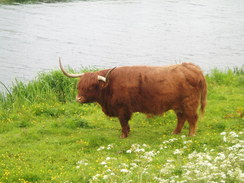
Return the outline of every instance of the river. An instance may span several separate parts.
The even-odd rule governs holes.
[[[75,68],[87,67],[106,68],[125,65],[165,65],[186,62],[194,62],[207,72],[214,68],[224,69],[243,66],[244,62],[244,0],[238,0],[124,0],[93,0],[91,1],[76,1],[64,3],[8,5],[0,5],[0,80],[9,87],[16,77],[19,80],[28,81],[35,78],[39,72],[46,72],[58,68],[58,58],[62,57],[63,65]]]

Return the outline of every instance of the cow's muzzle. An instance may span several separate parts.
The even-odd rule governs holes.
[[[82,96],[76,96],[76,101],[80,103],[84,103],[85,102],[85,98]]]

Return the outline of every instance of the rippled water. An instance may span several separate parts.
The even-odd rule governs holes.
[[[76,68],[83,66],[90,66],[102,68],[125,65],[162,65],[178,63],[185,61],[195,63],[201,66],[206,72],[215,67],[222,69],[229,67],[240,66],[244,64],[244,0],[238,0],[115,0],[106,0],[102,1],[78,1],[66,3],[19,5],[0,5],[0,80],[8,85],[16,78],[27,81],[34,78],[38,72],[47,71],[58,68],[58,57],[62,58],[63,64]]]

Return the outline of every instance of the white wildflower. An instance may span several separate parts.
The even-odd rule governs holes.
[[[132,150],[127,150],[126,153],[132,153]]]
[[[227,139],[225,135],[223,138],[224,143],[225,142],[227,142]]]
[[[225,136],[226,134],[226,132],[222,132],[221,134],[220,132],[220,135]]]
[[[77,168],[79,165],[79,168],[81,164],[82,165],[87,166],[88,164],[86,161],[88,160],[81,160],[77,162],[77,166],[78,164]]]
[[[229,133],[231,137],[236,138],[238,137],[238,133],[237,135],[235,132],[231,132]]]
[[[100,175],[101,174],[97,174],[91,178],[93,179],[91,180],[98,180],[98,178]]]
[[[189,141],[184,141],[183,144],[187,144],[192,143],[192,140],[187,140]]]
[[[113,144],[109,144],[107,147],[107,150],[109,150],[113,148],[114,147]]]
[[[149,146],[145,144],[141,145],[146,148],[147,147]]]
[[[181,153],[183,152],[178,149],[176,149],[173,153],[174,155],[181,154],[183,154]]]
[[[125,173],[129,173],[129,170],[125,169],[121,169],[120,172]]]
[[[141,148],[142,149],[139,148],[134,151],[136,152],[145,152],[145,149]]]
[[[131,163],[130,165],[134,168],[139,166],[135,163]]]
[[[172,139],[169,139],[169,142],[173,142],[179,140],[175,138]]]
[[[110,177],[108,175],[104,175],[103,178],[105,180],[106,180]]]
[[[99,164],[103,165],[106,165],[107,163],[104,161]]]
[[[104,150],[106,148],[104,146],[100,146],[97,150],[98,151]]]
[[[163,144],[168,144],[170,142],[166,140],[166,141],[163,142]]]
[[[125,163],[123,163],[122,162],[121,167],[128,167],[130,166]]]

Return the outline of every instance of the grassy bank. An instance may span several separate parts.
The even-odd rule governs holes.
[[[120,126],[117,118],[109,118],[104,115],[97,104],[78,105],[74,100],[76,93],[76,84],[77,80],[64,77],[59,71],[39,75],[37,79],[25,84],[17,81],[10,93],[0,94],[0,182],[137,182],[231,182],[240,182],[244,179],[243,148],[244,124],[243,120],[244,108],[244,72],[242,68],[234,71],[222,72],[215,70],[207,76],[208,86],[208,103],[204,118],[199,120],[197,135],[191,138],[186,136],[188,132],[187,124],[180,135],[170,135],[176,124],[176,118],[172,110],[161,116],[148,118],[143,114],[135,113],[131,122],[131,135],[126,139],[120,139]]]

